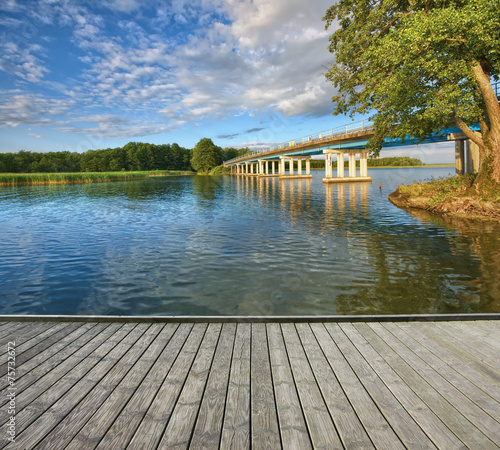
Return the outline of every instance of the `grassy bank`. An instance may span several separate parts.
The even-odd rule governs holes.
[[[185,175],[192,175],[193,172],[169,170],[163,171],[148,171],[126,172],[89,172],[67,173],[35,173],[29,174],[7,173],[0,173],[0,186],[44,185],[70,184],[89,183],[119,181],[126,181],[151,177]]]
[[[423,209],[434,212],[458,214],[468,216],[479,216],[500,219],[500,186],[496,184],[483,185],[479,188],[474,183],[475,175],[467,174],[462,176],[456,176],[445,179],[432,180],[428,182],[422,182],[407,186],[405,185],[399,186],[395,192],[389,195],[389,200],[399,207]]]

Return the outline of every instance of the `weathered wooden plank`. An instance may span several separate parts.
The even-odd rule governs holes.
[[[276,407],[277,410],[282,444],[284,449],[294,448],[307,449],[311,448],[311,442],[298,396],[282,334],[281,327],[277,324],[268,324],[267,329],[272,376],[274,388]]]
[[[375,448],[354,410],[350,402],[320,347],[318,342],[311,329],[310,324],[301,323],[296,325],[297,330],[306,354],[326,404],[329,410],[344,447],[352,450]],[[335,345],[332,341],[331,345]]]
[[[437,445],[447,446],[449,430],[470,448],[489,448],[493,443],[480,430],[463,415],[462,407],[469,412],[471,406],[470,401],[433,370],[428,368],[426,363],[389,334],[380,327],[381,338],[370,326],[356,323],[355,328],[360,331],[374,349],[379,352],[410,388],[412,388],[434,414],[429,414],[429,417],[423,419],[414,415],[418,421]],[[482,416],[486,419],[487,414],[478,409],[474,413]],[[447,426],[438,428],[439,419]],[[382,337],[388,339],[389,343],[385,342]],[[454,449],[459,444],[454,443]],[[345,327],[350,328],[351,324]]]
[[[500,351],[496,348],[493,347],[474,336],[473,331],[474,328],[472,324],[468,327],[468,333],[465,333],[446,322],[439,327],[437,327],[441,333],[450,339],[457,342],[461,347],[478,357],[492,367],[492,368],[500,373]]]
[[[58,342],[66,336],[81,326],[81,324],[75,323],[67,323],[65,326],[50,335],[45,337],[38,342],[27,350],[22,351],[16,359],[17,364],[19,365],[23,364]],[[43,335],[38,335],[41,337]]]
[[[274,395],[270,365],[266,329],[266,324],[252,324],[251,341],[251,449],[266,449],[273,450],[282,448],[280,438],[276,407],[274,400]]]
[[[359,350],[346,335],[343,330],[338,324],[325,324],[328,330],[344,355],[351,365],[359,378],[369,392],[371,396],[394,430],[407,447],[414,449],[419,448],[433,448],[432,443],[422,430],[401,404],[384,382],[383,382],[370,364],[372,361],[367,361]],[[377,359],[377,354],[373,356]]]
[[[233,350],[233,356],[227,396],[225,414],[220,446],[220,450],[241,450],[250,449],[250,354],[251,324],[238,324],[235,339]]]
[[[425,347],[420,344],[414,337],[406,333],[394,323],[386,323],[382,325],[400,341],[442,376],[451,383],[471,400],[494,418],[499,416],[500,408],[500,402],[492,398],[489,394],[478,387],[474,384],[452,365],[448,364],[448,362],[441,359]]]
[[[16,383],[17,389],[25,395],[27,389],[32,384],[38,381],[42,374],[46,374],[54,368],[65,361],[70,355],[78,351],[81,347],[85,345],[108,325],[103,323],[97,325],[96,323],[84,324],[73,332],[62,339],[35,357],[31,358],[28,362],[24,363],[17,376]],[[7,402],[7,396],[8,388],[6,387],[0,391],[0,407]]]
[[[108,348],[117,344],[111,339],[114,336],[126,335],[134,325],[128,325],[128,330],[124,329],[122,324],[112,324],[107,327],[75,353],[63,360],[51,370],[41,376],[33,383],[23,391],[22,395],[17,399],[18,419],[22,418],[19,412],[45,393],[47,391],[52,391],[46,394],[46,399],[63,395],[66,387],[72,385],[98,362],[102,357],[95,357],[96,350],[101,347]]]
[[[391,449],[400,449],[404,448],[401,441],[392,428],[358,377],[353,367],[351,366],[333,338],[328,332],[326,328],[326,324],[311,324],[311,327],[330,365],[360,420],[376,448]]]
[[[31,349],[35,346],[39,346],[39,349],[43,344],[44,340],[48,339],[55,334],[58,333],[69,325],[69,323],[58,323],[49,325],[45,324],[40,327],[36,325],[30,326],[27,330],[23,330],[23,332],[19,337],[15,337],[16,343],[16,361],[17,365],[20,365],[28,359],[26,355],[32,355]],[[0,353],[0,367],[3,372],[8,357],[7,353]]]
[[[49,431],[59,423],[86,395],[95,385],[97,380],[105,376],[107,372],[111,369],[140,337],[148,325],[125,324],[121,329],[122,333],[118,332],[92,353],[97,360],[94,364],[87,358],[82,361],[83,367],[75,367],[63,378],[46,391],[17,415],[16,425],[19,425],[20,434],[17,441],[21,447],[25,446],[32,447],[47,435]],[[83,371],[84,377],[80,376]]]
[[[8,339],[10,330],[23,331],[21,345],[26,361],[19,364],[18,388],[23,388],[17,399],[17,447],[22,448],[84,448],[234,448],[307,448],[313,436],[314,448],[332,448],[324,422],[341,437],[335,445],[347,448],[401,448],[403,442],[410,448],[426,447],[424,441],[412,440],[416,427],[441,448],[458,448],[462,445],[452,430],[471,448],[500,448],[500,375],[498,359],[500,335],[500,322],[473,322],[337,324],[273,323],[212,325],[196,324],[166,325],[106,324],[22,322],[22,327],[11,321],[0,329]],[[0,425],[5,426],[6,417],[3,410]],[[1,437],[0,449],[7,444]]]
[[[454,354],[458,355],[461,359],[469,361],[470,364],[475,361],[477,366],[481,367],[481,371],[488,374],[496,382],[500,383],[500,364],[498,356],[498,352],[488,354],[482,346],[478,345],[474,347],[468,344],[469,335],[466,340],[463,334],[456,336],[447,332],[441,323],[428,323],[422,325],[422,330],[426,333],[431,333],[433,339],[443,344],[448,348],[453,349]]]
[[[412,327],[408,327],[406,323],[396,324],[402,329],[413,335],[421,344],[442,359],[446,361],[476,385],[484,390],[496,400],[500,402],[500,385],[498,379],[499,375],[487,365],[475,358],[469,352],[465,352],[455,346],[455,342],[445,339],[434,333],[433,329],[426,326],[428,324],[416,324]]]
[[[232,356],[236,329],[236,324],[224,324],[221,333],[205,390],[190,444],[190,448],[218,448],[220,441],[223,422]]]
[[[471,323],[465,324],[459,321],[456,322],[456,327],[461,330],[467,332],[471,332],[470,328],[473,330],[474,334],[482,339],[482,341],[495,348],[500,350],[500,321],[491,321],[479,320]]]
[[[153,366],[141,383],[112,425],[103,437],[96,448],[101,450],[127,448],[128,444],[139,426],[162,384],[179,354],[192,328],[192,324],[183,323],[179,325],[174,334],[155,362]],[[174,328],[178,324],[171,324]]]
[[[163,329],[165,324],[151,324],[148,329],[144,329],[138,340],[131,346],[114,367],[98,380],[89,377],[90,382],[94,382],[94,386],[89,392],[71,411],[64,419],[60,421],[50,434],[37,444],[37,449],[52,449],[58,446],[70,449],[81,448],[94,448],[104,433],[110,426],[120,409],[121,403],[130,397],[137,387],[136,380],[128,383],[134,376],[134,370],[141,370],[143,361],[149,356],[149,347]],[[96,425],[102,427],[104,431],[95,430]],[[90,418],[95,419],[89,424]]]
[[[139,450],[154,449],[158,448],[158,444],[163,434],[192,365],[207,329],[207,324],[195,324],[180,353],[156,395],[145,416],[135,433],[127,448],[132,450],[135,449]]]
[[[21,337],[23,333],[23,330],[27,330],[32,325],[28,322],[5,322],[0,330],[0,344],[2,347],[7,344],[7,342],[17,338]],[[44,322],[40,322],[41,325]]]
[[[122,379],[114,381],[105,379],[96,387],[99,388],[103,383],[105,387],[96,395],[96,388],[78,405],[78,409],[85,409],[85,402],[89,405],[90,413],[94,407],[95,412],[86,422],[82,414],[78,415],[78,420],[86,423],[72,439],[65,449],[80,449],[95,448],[106,432],[111,426],[125,405],[144,380],[152,366],[164,348],[175,331],[176,325],[153,324],[148,331],[134,345],[125,356],[131,363],[128,372],[122,359],[119,366],[120,372],[126,372]],[[51,448],[51,445],[61,445],[67,443],[60,440],[51,443],[47,438],[39,444],[39,448]],[[76,407],[64,420],[69,422],[74,430],[78,427],[72,416],[78,414]],[[106,398],[106,391],[110,391]],[[66,431],[65,435],[71,434]],[[110,387],[106,386],[110,382]],[[108,376],[112,373],[108,372]]]
[[[221,328],[221,324],[209,324],[207,331],[204,337],[180,395],[171,416],[159,445],[159,448],[165,448],[171,450],[186,449],[189,447],[192,430],[196,420],[212,363],[216,346],[220,336]]]
[[[33,415],[31,419],[26,416],[26,412],[21,411],[35,399],[41,396],[46,390],[53,390],[49,395],[56,396],[63,395],[64,391],[61,384],[54,386],[58,379],[62,377],[65,371],[69,371],[75,367],[74,356],[68,359],[64,360],[49,372],[43,375],[39,374],[37,381],[21,392],[23,393],[16,398],[16,407],[17,411],[16,422],[16,427],[18,434],[27,424],[22,420],[30,422],[43,413],[42,408],[37,415],[35,411],[30,411]],[[106,341],[107,335],[96,340],[101,344]],[[113,328],[120,328],[121,324],[115,324]],[[81,360],[75,359],[79,362]]]
[[[370,342],[373,347],[382,355],[409,387],[416,391],[418,395],[425,403],[440,419],[446,425],[441,432],[437,427],[439,423],[437,418],[429,417],[427,422],[420,422],[422,426],[437,445],[444,445],[445,440],[442,432],[450,430],[467,446],[480,444],[480,448],[486,448],[493,443],[484,437],[477,427],[477,422],[473,418],[482,417],[489,426],[496,426],[491,424],[491,417],[475,405],[453,386],[449,383],[425,362],[391,334],[383,327],[379,327],[374,323],[369,326],[365,325],[356,326]],[[467,412],[473,417],[467,417]]]
[[[326,449],[342,448],[341,442],[331,417],[322,397],[311,369],[294,324],[282,324],[283,335],[297,389],[312,443],[315,448]]]

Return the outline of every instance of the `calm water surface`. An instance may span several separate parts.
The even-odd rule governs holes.
[[[382,169],[369,171],[374,183],[323,186],[321,172],[315,172],[313,181],[200,176],[151,179],[140,181],[82,185],[0,188],[0,314],[212,315],[266,315],[371,314],[500,312],[500,225],[489,222],[450,221],[424,214],[414,215],[391,205],[386,196],[400,184],[448,175],[452,168],[419,169]]]

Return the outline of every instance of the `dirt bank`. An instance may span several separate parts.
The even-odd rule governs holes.
[[[389,195],[389,200],[394,204],[399,207],[407,209],[422,209],[427,211],[436,213],[457,215],[470,218],[480,218],[491,219],[500,221],[500,200],[486,200],[480,197],[472,196],[464,196],[453,198],[447,198],[437,202],[435,197],[420,195],[414,195],[400,192],[400,187],[396,191]]]

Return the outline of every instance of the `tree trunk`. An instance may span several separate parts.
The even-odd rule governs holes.
[[[480,124],[483,144],[480,171],[477,181],[480,184],[488,179],[495,181],[496,183],[500,183],[500,104],[495,92],[491,84],[489,76],[480,64],[476,63],[472,68],[474,74],[480,91],[484,101],[486,118]]]

